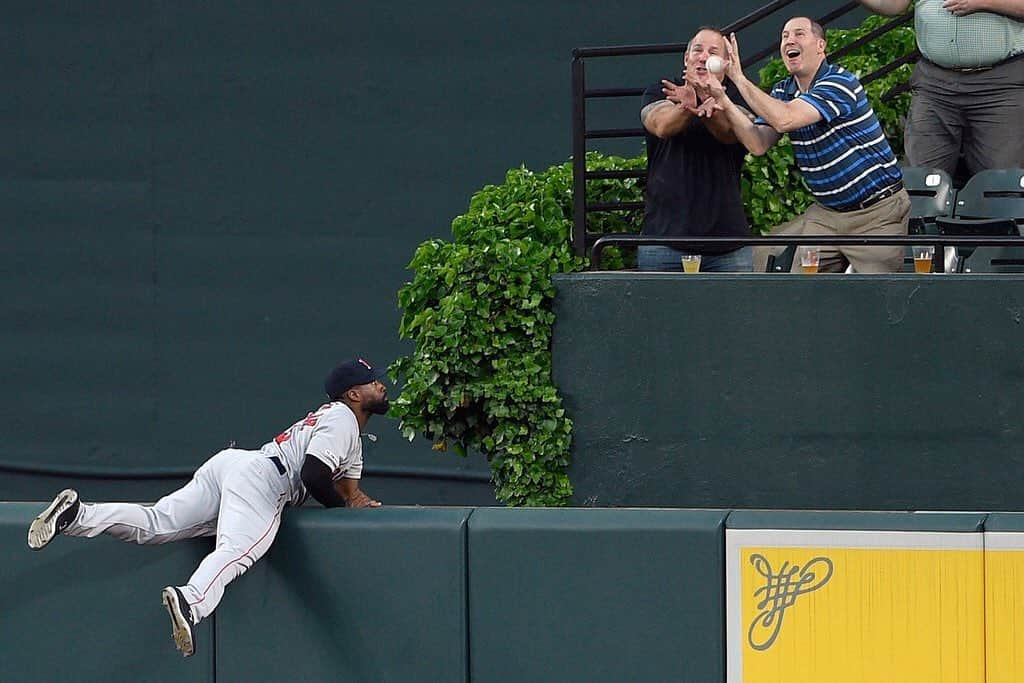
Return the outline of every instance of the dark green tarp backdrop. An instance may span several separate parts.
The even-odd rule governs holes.
[[[229,441],[255,448],[320,402],[322,376],[339,358],[360,354],[381,365],[413,350],[397,336],[396,292],[410,276],[405,269],[417,245],[430,237],[450,237],[449,225],[475,191],[520,164],[541,169],[567,160],[570,150],[570,58],[575,46],[685,41],[699,24],[731,22],[758,6],[746,1],[686,7],[677,3],[582,2],[400,2],[383,5],[349,2],[149,2],[4,2],[0,39],[2,181],[0,185],[0,430],[0,500],[43,499],[68,481],[68,470],[101,477],[86,486],[85,497],[153,498]],[[377,419],[370,425],[382,438],[367,451],[368,488],[387,502],[493,504],[485,461],[432,453],[424,441],[405,443],[392,423]],[[678,55],[593,62],[588,72],[595,86],[642,86],[677,70]],[[594,105],[592,125],[636,126],[636,101]],[[744,35],[751,47],[773,40],[784,16]],[[620,152],[639,153],[640,139],[619,142]],[[791,13],[822,10],[811,3],[795,3]],[[409,467],[443,476],[408,478]],[[141,481],[109,479],[112,474],[150,477]],[[57,472],[53,478],[17,473],[35,470]]]

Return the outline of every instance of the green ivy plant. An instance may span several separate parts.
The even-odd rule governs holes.
[[[434,449],[464,455],[470,450],[485,454],[490,464],[497,498],[508,505],[551,506],[567,504],[572,492],[567,472],[572,427],[551,378],[553,274],[581,270],[585,264],[571,249],[572,185],[571,162],[538,173],[522,168],[509,171],[503,184],[486,186],[472,197],[467,212],[452,221],[452,241],[431,240],[419,246],[409,266],[415,277],[399,291],[400,337],[415,341],[415,354],[395,361],[390,372],[405,384],[392,409],[404,436],[411,440],[420,432],[434,443]],[[637,179],[594,183],[588,191],[590,201],[621,201],[636,197]],[[589,168],[643,168],[643,160],[594,155],[588,155]],[[599,220],[603,231],[638,231],[636,216],[608,213]]]
[[[580,271],[586,263],[572,252],[572,165],[568,162],[539,173],[521,167],[508,172],[503,184],[486,186],[472,196],[467,212],[452,221],[452,241],[434,239],[421,244],[409,265],[414,277],[399,291],[400,337],[414,341],[414,354],[397,360],[389,370],[403,386],[391,409],[404,436],[411,440],[421,433],[439,450],[464,455],[470,450],[484,454],[490,463],[497,499],[510,506],[555,506],[568,504],[573,490],[567,474],[572,427],[551,377],[553,274]],[[811,201],[786,142],[761,157],[748,156],[742,179],[744,200],[754,233],[762,233],[803,211]],[[912,29],[889,33],[841,63],[859,73],[871,72],[913,48]],[[879,95],[910,75],[907,66],[868,86],[870,98],[896,149],[901,151],[900,122],[906,110],[906,97],[882,102]],[[588,181],[587,203],[643,201],[643,186],[638,178]],[[596,233],[640,232],[642,212],[596,212],[588,215],[588,228]],[[632,170],[646,168],[646,157],[624,158],[588,152],[588,170]],[[871,17],[853,31],[829,31],[831,49],[845,45],[876,26],[881,18]],[[609,248],[603,255],[604,267],[612,269],[630,265],[631,255]],[[785,75],[780,59],[761,69],[761,83],[767,86]]]

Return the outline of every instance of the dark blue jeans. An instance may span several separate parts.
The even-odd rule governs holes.
[[[645,271],[661,271],[682,272],[681,256],[685,253],[666,246],[639,246],[637,253],[638,270]],[[701,272],[753,272],[753,251],[751,247],[747,246],[721,254],[702,256],[700,268]]]

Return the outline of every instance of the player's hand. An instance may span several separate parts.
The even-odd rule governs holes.
[[[382,506],[381,502],[373,499],[360,490],[357,490],[355,494],[348,500],[348,507],[357,508],[378,507]]]
[[[977,0],[944,0],[942,7],[956,16],[965,16],[981,9]]]
[[[697,96],[692,85],[687,84],[679,85],[667,80],[662,80],[662,90],[665,95],[667,100],[687,108],[697,106]]]

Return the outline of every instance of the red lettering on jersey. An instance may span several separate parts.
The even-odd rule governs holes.
[[[275,443],[281,444],[291,439],[292,433],[296,428],[300,429],[304,427],[315,427],[319,419],[319,414],[310,411],[304,419],[296,423],[291,427],[274,438]]]

